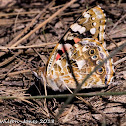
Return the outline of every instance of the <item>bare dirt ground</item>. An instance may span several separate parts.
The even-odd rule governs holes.
[[[49,20],[49,18],[70,1],[64,0],[49,1],[45,0],[0,0],[0,96],[14,96],[19,99],[0,99],[0,121],[1,125],[5,126],[10,125],[17,126],[25,125],[23,126],[36,125],[50,125],[44,122],[53,121],[49,124],[59,125],[69,125],[67,126],[76,125],[89,125],[94,126],[101,125],[126,126],[126,95],[102,96],[97,96],[87,97],[83,98],[91,105],[86,104],[83,100],[79,100],[75,98],[65,108],[62,114],[58,118],[56,121],[55,117],[61,108],[62,104],[65,102],[66,98],[56,99],[55,98],[49,99],[39,99],[23,99],[23,96],[38,95],[44,95],[44,89],[37,81],[35,84],[35,79],[32,72],[38,68],[44,66],[48,59],[50,54],[57,43],[65,32],[74,21],[85,9],[94,7],[99,5],[105,10],[107,22],[106,27],[106,36],[105,40],[107,44],[107,49],[111,52],[120,45],[126,42],[126,3],[122,0],[97,0],[78,0],[68,7],[59,13]],[[112,58],[114,59],[115,75],[112,84],[105,89],[99,90],[102,92],[112,92],[116,91],[121,92],[126,91],[126,57],[125,59],[126,51],[126,46]],[[52,95],[55,94],[64,94],[67,92],[55,92],[50,89],[47,89],[48,94]],[[90,92],[93,92],[99,92],[97,89]],[[82,92],[89,92],[89,90],[85,90]],[[16,121],[9,123],[6,121]]]

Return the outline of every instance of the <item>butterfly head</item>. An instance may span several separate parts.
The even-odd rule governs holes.
[[[45,76],[46,72],[46,67],[38,67],[37,70],[33,71],[33,74],[37,80],[40,80],[43,85],[45,81],[46,83],[46,74]]]

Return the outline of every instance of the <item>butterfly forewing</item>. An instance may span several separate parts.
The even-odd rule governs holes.
[[[105,14],[104,14],[102,9],[99,6],[95,7],[85,12],[83,12],[79,19],[74,23],[71,25],[68,31],[65,35],[63,39],[65,40],[63,41],[74,40],[75,37],[82,39],[85,38],[92,38],[96,39],[97,38],[100,42],[101,43],[103,44],[104,42],[104,38],[105,22],[106,22],[105,18]],[[72,42],[75,43],[76,43],[76,41]]]

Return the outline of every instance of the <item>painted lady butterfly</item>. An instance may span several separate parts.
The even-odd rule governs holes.
[[[68,88],[72,89],[76,89],[76,84],[70,71],[69,65],[67,61],[67,57],[65,51],[67,51],[75,77],[80,84],[82,81],[86,76],[88,74],[93,70],[96,65],[97,65],[110,54],[106,50],[106,45],[104,41],[104,37],[105,23],[106,22],[104,13],[100,6],[97,6],[93,8],[85,12],[83,12],[81,16],[72,24],[68,30],[64,35],[56,46],[51,54],[47,64],[43,71],[41,74],[42,80],[47,82],[45,83],[54,90],[57,91],[57,90],[62,91]],[[109,84],[111,83],[113,77],[114,69],[112,65],[112,59],[110,59],[100,68],[82,85],[82,89],[86,88],[99,87],[104,87]]]

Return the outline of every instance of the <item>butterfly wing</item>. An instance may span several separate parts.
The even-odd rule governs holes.
[[[76,84],[74,80],[70,71],[69,65],[67,62],[65,51],[68,53],[75,76],[80,84],[84,78],[91,72],[98,63],[108,56],[108,53],[105,48],[104,36],[105,22],[105,14],[104,14],[102,9],[98,6],[97,6],[83,13],[82,14],[78,19],[78,20],[73,23],[68,30],[61,39],[52,52],[47,65],[47,69],[46,76],[47,84],[54,90],[59,90],[61,91],[67,89],[65,88],[70,88],[74,89],[76,88]],[[112,59],[110,59],[100,68],[83,84],[82,88],[101,87],[105,86],[110,83],[112,79],[113,73]]]
[[[67,32],[63,38],[64,41],[73,40],[74,40],[75,37],[82,39],[85,38],[92,38],[96,39],[96,38],[98,39],[100,43],[105,44],[104,41],[105,25],[106,20],[105,19],[105,15],[103,11],[100,6],[97,6],[87,11],[82,13],[82,15],[75,21],[76,22],[72,24]],[[76,41],[72,42],[74,43],[78,42]]]

